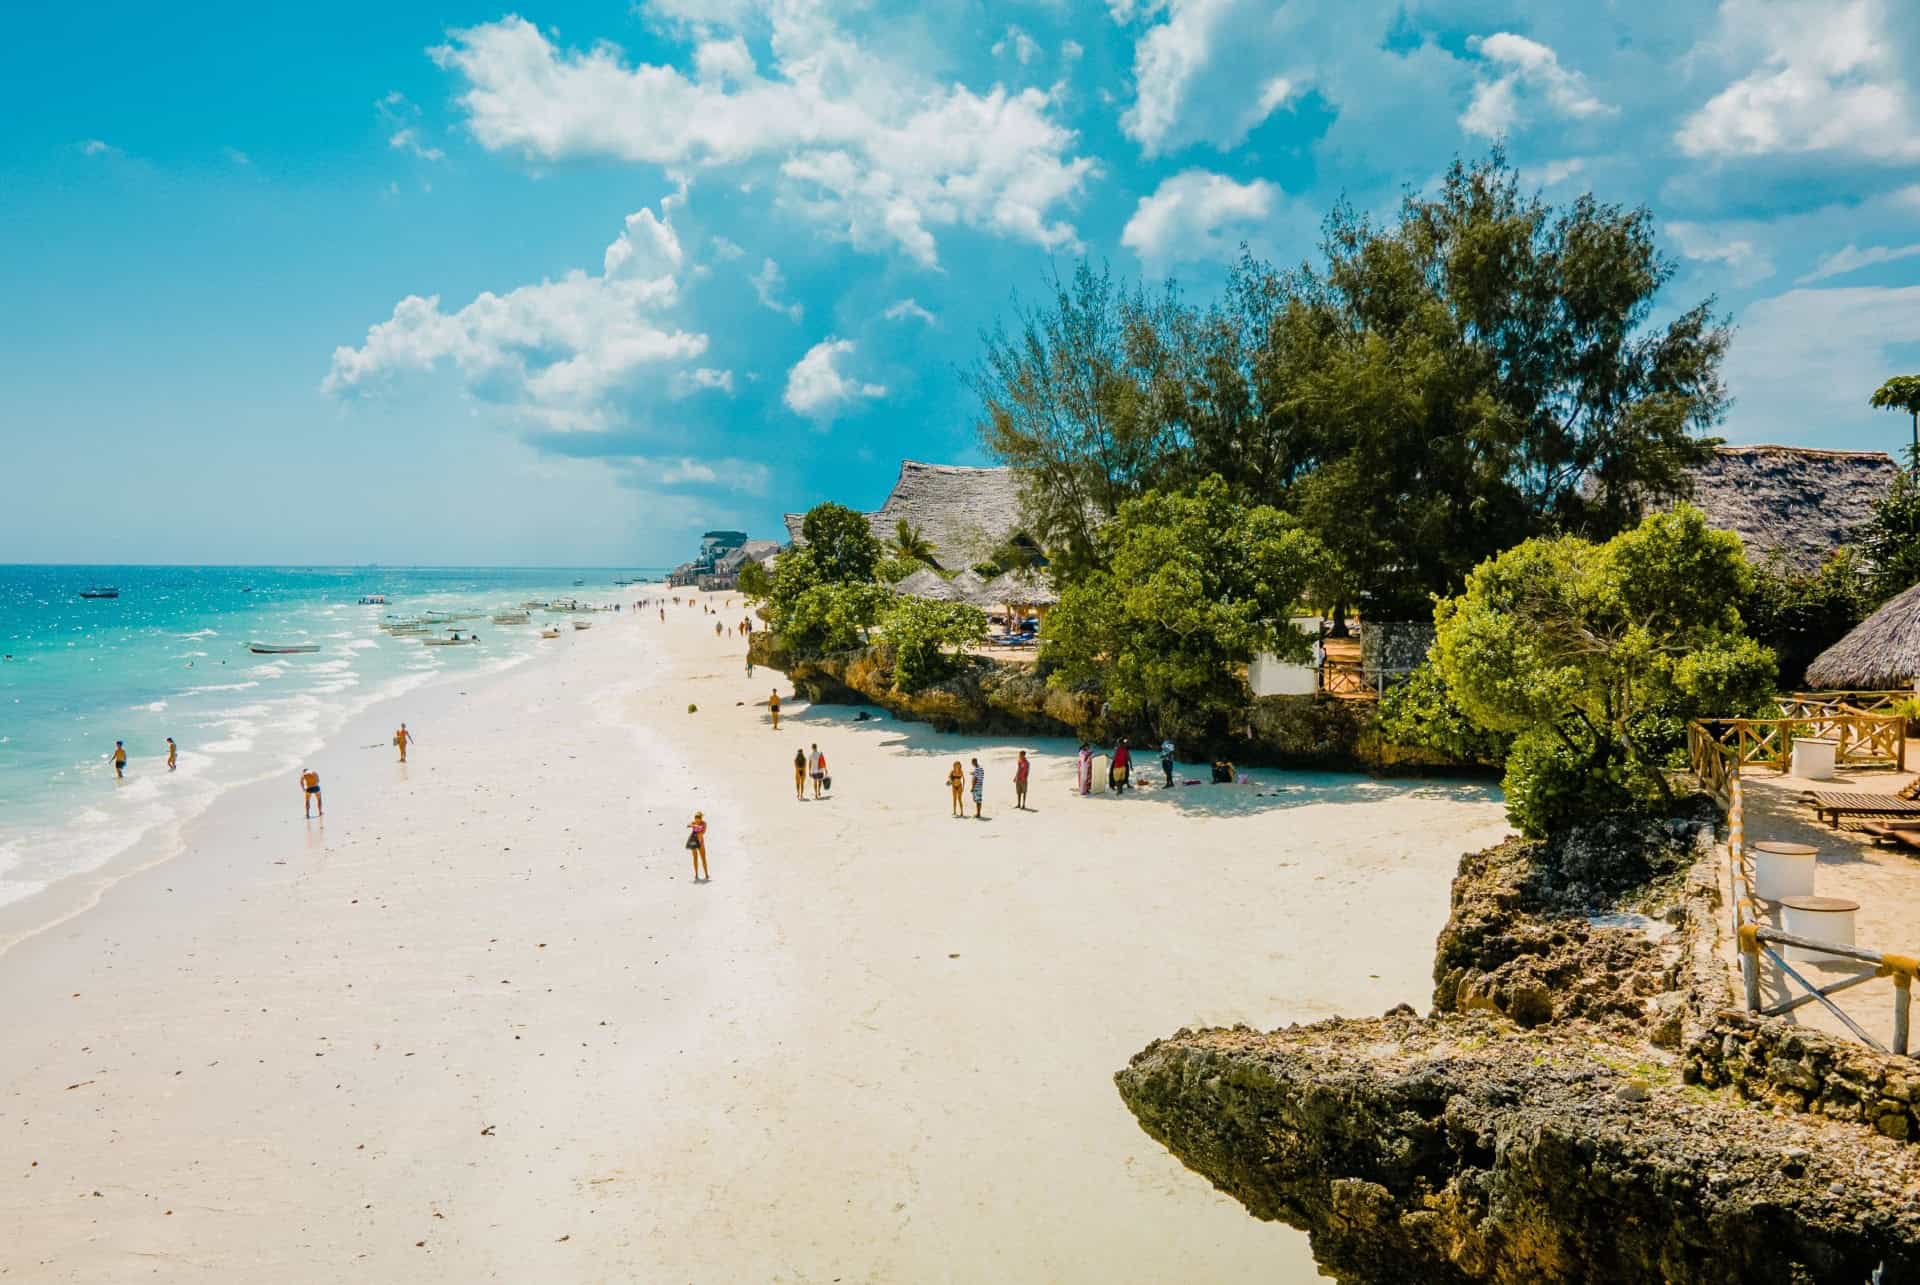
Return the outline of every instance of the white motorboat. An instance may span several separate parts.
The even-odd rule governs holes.
[[[312,654],[320,651],[320,645],[315,643],[279,644],[270,644],[251,641],[248,645],[249,651],[255,654],[274,655]]]

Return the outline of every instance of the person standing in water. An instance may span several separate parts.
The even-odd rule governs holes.
[[[692,857],[694,882],[710,881],[710,872],[707,866],[707,851],[705,841],[707,826],[702,812],[696,811],[693,819],[689,824],[689,835],[685,845]]]
[[[309,767],[302,770],[300,784],[303,794],[306,816],[312,818],[316,807],[320,817],[324,818],[324,808],[319,775]]]
[[[117,779],[123,779],[127,758],[123,742],[117,740],[111,759],[115,774]]]
[[[779,731],[781,702],[776,688],[771,692],[768,704],[773,730]]]
[[[817,800],[821,798],[824,782],[827,775],[827,762],[823,752],[814,743],[809,767],[813,789],[813,797]]]
[[[975,819],[982,819],[982,812],[985,778],[985,771],[976,757],[971,762],[971,792],[974,808]]]
[[[796,801],[805,801],[805,788],[808,766],[806,751],[797,747],[793,762],[796,797]]]
[[[166,738],[167,750],[166,768],[170,771],[177,770],[177,745],[171,736]]]
[[[952,816],[956,818],[964,817],[963,794],[966,775],[960,762],[955,760],[947,776],[947,782],[950,788],[952,811]]]
[[[1030,763],[1024,750],[1019,751],[1013,778],[1015,787],[1017,810],[1026,810],[1026,801],[1030,768]]]
[[[395,733],[393,739],[394,745],[398,748],[399,762],[404,765],[407,761],[408,747],[415,739],[409,731],[404,721]]]

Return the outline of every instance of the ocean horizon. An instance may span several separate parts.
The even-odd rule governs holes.
[[[193,818],[229,788],[289,770],[357,711],[445,676],[498,671],[527,659],[540,641],[534,626],[494,626],[486,616],[529,600],[567,598],[600,605],[624,600],[614,578],[657,579],[661,568],[311,566],[47,563],[0,565],[0,809],[0,906],[22,900],[68,876],[99,868],[151,836]],[[482,635],[476,647],[427,648],[416,638],[390,636],[381,624],[427,612],[479,617],[459,624]],[[258,655],[247,649],[252,643],[317,645],[314,654]],[[125,780],[116,780],[110,762],[116,740],[125,743],[129,759]],[[119,589],[118,598],[82,598],[83,591],[105,586]],[[165,768],[168,736],[180,746],[177,770]],[[359,602],[383,594],[385,605]]]

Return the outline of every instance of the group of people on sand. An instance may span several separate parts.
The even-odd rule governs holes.
[[[303,801],[304,815],[310,819],[316,816],[324,818],[323,796],[319,774],[311,767],[303,767],[299,777],[299,786]],[[406,723],[401,722],[390,740],[398,752],[398,762],[403,765],[407,762],[408,748],[416,742],[416,738],[410,731]]]
[[[1119,737],[1109,759],[1107,788],[1119,794],[1129,788],[1139,789],[1133,780],[1133,750],[1127,737]],[[1093,791],[1093,762],[1095,755],[1090,743],[1083,741],[1077,751],[1077,784],[1080,795],[1090,795]],[[1166,788],[1175,785],[1175,744],[1167,737],[1159,745],[1159,760]]]
[[[815,743],[809,750],[797,749],[793,761],[796,795],[797,801],[806,801],[806,787],[810,778],[812,785],[812,797],[816,800],[823,798],[823,791],[831,792],[831,779],[825,755]]]

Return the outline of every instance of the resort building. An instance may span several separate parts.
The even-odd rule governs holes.
[[[1010,542],[1039,549],[1023,532],[1017,481],[1011,468],[939,465],[904,460],[894,487],[878,510],[866,514],[874,534],[884,544],[892,541],[903,519],[933,546],[933,562],[941,571],[958,572],[988,560],[997,549]],[[789,513],[784,518],[790,539],[797,544],[805,543],[800,529],[805,514]]]
[[[703,534],[700,552],[695,558],[673,569],[666,578],[673,587],[695,587],[705,590],[724,590],[736,588],[739,569],[748,560],[765,560],[777,552],[780,546],[774,542],[750,540],[744,532],[729,530],[714,530]]]
[[[1704,511],[1712,526],[1739,535],[1751,561],[1776,560],[1786,569],[1802,572],[1814,571],[1840,547],[1855,543],[1871,514],[1873,503],[1883,497],[1899,469],[1894,460],[1883,452],[1825,450],[1774,445],[1720,446],[1711,461],[1693,472],[1693,502]]]

